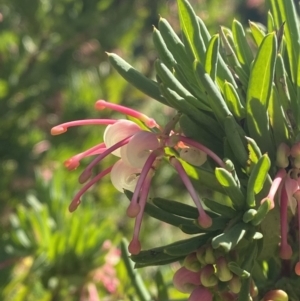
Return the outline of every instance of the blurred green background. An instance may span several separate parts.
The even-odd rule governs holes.
[[[105,51],[117,53],[149,77],[153,77],[153,64],[156,58],[152,40],[152,25],[156,25],[160,14],[165,18],[179,31],[175,0],[9,0],[0,2],[0,216],[0,299],[5,301],[32,300],[141,300],[130,281],[124,264],[120,258],[119,240],[124,236],[130,240],[134,222],[124,215],[128,201],[110,185],[108,178],[94,187],[85,195],[83,204],[71,215],[67,208],[79,186],[77,178],[83,168],[70,172],[64,169],[63,161],[101,141],[103,129],[98,127],[71,128],[65,135],[50,137],[50,128],[56,124],[77,119],[119,116],[106,110],[102,113],[94,111],[94,104],[97,98],[119,103],[141,110],[164,124],[169,111],[128,85],[108,64]],[[264,4],[258,0],[191,0],[192,4],[213,34],[221,24],[229,27],[234,16],[246,25],[248,19],[264,22]],[[144,223],[141,239],[144,248],[172,241],[176,233],[170,228],[149,218]],[[179,192],[174,190],[172,170],[164,169],[156,177],[154,183],[154,193],[162,197],[172,197]],[[148,268],[140,272],[154,300],[158,300],[158,291],[153,277],[161,278],[156,268]],[[174,292],[171,287],[172,276],[177,264],[161,268],[170,299],[185,299],[184,295]]]

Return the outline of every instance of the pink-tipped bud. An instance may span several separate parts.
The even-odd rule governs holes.
[[[207,264],[205,260],[205,247],[203,246],[201,247],[196,251],[196,255],[198,260],[202,265],[203,266]]]
[[[291,152],[289,147],[287,144],[283,143],[282,143],[278,146],[276,156],[276,165],[281,168],[285,168],[288,167],[289,163],[289,157]]]
[[[213,295],[210,290],[202,286],[199,286],[194,289],[189,298],[188,301],[212,301],[213,299]]]
[[[74,170],[80,165],[78,160],[74,157],[72,158],[71,158],[67,160],[64,162],[64,166],[69,170],[72,171],[70,170]]]
[[[237,301],[238,296],[232,292],[228,292],[229,291],[225,292],[221,292],[220,295],[221,299],[219,300],[226,301]]]
[[[251,279],[250,286],[250,296],[253,297],[257,297],[259,292],[258,289],[258,288],[253,279]]]
[[[108,102],[104,100],[98,100],[95,104],[95,108],[98,110],[102,110],[106,108],[108,108],[112,110],[117,111],[125,115],[131,116],[140,120],[143,122],[150,128],[156,127],[159,128],[155,120],[137,111],[130,108],[128,108],[124,106]]]
[[[140,205],[136,203],[130,203],[130,204],[127,209],[126,213],[128,217],[133,218],[135,218],[138,214],[140,211]]]
[[[270,291],[264,296],[263,301],[271,301],[269,300],[276,301],[288,301],[289,299],[287,293],[282,290],[273,290],[271,291]]]
[[[300,142],[298,142],[292,146],[290,153],[290,155],[294,158],[298,157],[300,154]]]
[[[129,243],[128,248],[128,250],[131,254],[136,255],[140,253],[141,249],[141,244],[139,240],[137,239],[131,239],[133,240]]]
[[[232,279],[233,275],[231,271],[229,270],[227,262],[225,258],[223,257],[219,257],[216,262],[216,266],[217,272],[216,271],[217,276],[221,282],[226,282]]]
[[[186,256],[183,262],[183,266],[187,268],[187,269],[191,271],[196,272],[200,271],[201,267],[201,265],[197,258],[196,254],[195,252]]]
[[[281,243],[280,248],[280,252],[279,250],[280,256],[280,258],[286,260],[287,260],[291,259],[293,252],[291,247],[288,243],[284,244]]]
[[[298,261],[295,266],[294,270],[295,270],[296,275],[300,276],[300,261]]]
[[[210,216],[206,214],[206,213],[202,208],[202,210],[199,214],[198,221],[199,225],[204,228],[208,228],[211,227],[212,223],[212,220]]]
[[[291,149],[291,156],[292,156],[294,160],[293,159],[292,165],[297,168],[300,168],[300,142],[299,142],[295,144],[294,144]]]
[[[92,172],[89,170],[87,169],[83,171],[81,175],[80,175],[78,180],[80,184],[86,183],[91,177],[92,176]]]
[[[78,207],[81,203],[81,200],[79,199],[74,199],[69,206],[69,212],[74,212]]]
[[[213,249],[212,249],[211,245],[210,245],[206,247],[205,250],[204,260],[206,264],[215,264],[216,262],[216,260]]]
[[[184,293],[191,293],[195,287],[199,286],[201,284],[200,280],[200,276],[199,273],[190,271],[184,267],[181,267],[180,269],[176,271],[173,277],[173,283],[176,289],[181,292]]]
[[[64,133],[67,132],[67,127],[61,126],[56,126],[52,128],[51,131],[51,135],[59,135]]]
[[[203,267],[200,273],[200,278],[201,284],[205,287],[212,287],[218,284],[218,279],[215,274],[215,269],[213,265],[205,265],[207,266]]]
[[[240,278],[236,275],[233,275],[233,276],[229,282],[228,284],[229,288],[232,293],[237,294],[240,292],[241,286],[241,282]]]
[[[107,102],[103,100],[98,100],[97,102],[96,100],[95,106],[94,104],[95,109],[100,110],[102,110],[106,108],[106,104]]]

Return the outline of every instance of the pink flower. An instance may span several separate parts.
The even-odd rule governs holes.
[[[293,253],[292,248],[288,242],[288,208],[294,215],[297,207],[298,211],[298,218],[299,230],[300,228],[300,181],[299,177],[300,157],[300,142],[294,144],[291,149],[287,145],[283,143],[278,146],[276,163],[280,168],[277,172],[272,183],[268,196],[264,198],[261,202],[262,203],[268,200],[271,202],[271,210],[275,205],[275,196],[278,195],[280,207],[281,240],[280,247],[280,257],[285,260],[291,259]],[[300,275],[300,256],[295,267],[295,271],[297,275]],[[288,171],[285,170],[289,167]],[[300,244],[299,249],[300,251]]]
[[[117,111],[140,121],[144,123],[145,131],[138,125],[132,121],[122,119],[118,120],[110,119],[99,119],[81,120],[64,123],[55,127],[50,131],[54,136],[66,132],[69,127],[84,125],[107,125],[104,133],[103,142],[87,150],[80,153],[65,161],[65,166],[70,170],[76,169],[79,165],[81,160],[89,156],[95,157],[82,173],[79,177],[79,182],[84,185],[75,196],[69,207],[70,211],[75,211],[81,201],[82,195],[91,187],[105,176],[110,173],[112,183],[119,191],[128,190],[133,191],[133,195],[126,214],[130,217],[136,218],[133,238],[129,246],[129,250],[132,254],[136,254],[140,252],[141,246],[138,238],[144,210],[147,200],[152,178],[162,159],[166,155],[165,148],[174,148],[179,151],[181,158],[169,157],[170,164],[176,169],[192,198],[198,210],[199,214],[198,223],[203,227],[210,227],[212,223],[211,219],[206,213],[202,207],[201,201],[182,165],[180,160],[184,160],[193,165],[200,166],[207,160],[208,155],[220,166],[225,167],[224,163],[218,156],[205,146],[177,133],[174,129],[179,119],[180,115],[175,116],[163,129],[158,125],[155,120],[141,113],[126,107],[119,105],[110,103],[103,100],[98,100],[95,105],[95,109],[101,110],[108,108]],[[109,167],[92,178],[92,174],[94,167],[109,155],[113,155],[121,158],[114,165]]]

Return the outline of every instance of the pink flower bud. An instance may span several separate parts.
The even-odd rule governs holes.
[[[237,294],[240,292],[241,286],[241,282],[240,278],[236,275],[233,275],[232,279],[229,281],[228,285],[231,292]]]
[[[214,252],[211,246],[210,245],[206,247],[205,250],[204,260],[206,264],[215,264],[216,260],[215,257]]]
[[[284,143],[282,143],[278,146],[276,156],[276,165],[281,168],[285,168],[288,167],[289,163],[290,149],[288,145]]]
[[[216,262],[217,276],[221,282],[226,282],[232,279],[233,275],[231,271],[229,270],[226,259],[223,257],[219,257]]]
[[[295,272],[299,277],[300,275],[300,261],[298,261],[295,266]]]
[[[195,287],[200,285],[201,284],[200,279],[200,274],[195,272],[190,271],[184,267],[181,267],[180,269],[176,271],[173,277],[173,283],[176,289],[181,292],[185,293],[189,293],[192,292]]]
[[[294,144],[291,148],[290,155],[294,158],[298,157],[299,155],[300,157],[300,142],[298,142]]]
[[[198,261],[196,253],[195,252],[186,256],[183,262],[183,266],[187,268],[187,269],[191,271],[196,272],[200,271],[201,267],[201,263]]]
[[[263,301],[271,301],[269,300],[276,301],[288,301],[289,299],[287,293],[282,290],[271,290],[264,296]]]
[[[203,266],[207,264],[205,261],[205,247],[204,246],[200,247],[196,252],[196,255],[198,260]]]
[[[218,284],[218,279],[215,274],[215,269],[213,265],[205,265],[207,266],[203,267],[200,273],[200,280],[202,285],[206,287],[212,287]]]
[[[194,289],[189,298],[188,301],[212,301],[213,299],[213,295],[210,291],[210,290],[202,286],[199,286]]]

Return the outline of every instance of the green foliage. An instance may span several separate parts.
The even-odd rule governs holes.
[[[71,297],[67,297],[76,281],[78,294],[91,279],[93,271],[105,264],[108,250],[104,249],[105,243],[109,237],[115,237],[113,243],[117,243],[120,239],[116,235],[116,225],[111,219],[106,219],[95,211],[95,204],[88,202],[84,205],[84,209],[78,214],[70,214],[67,210],[67,202],[70,196],[65,189],[61,184],[63,180],[63,175],[56,174],[54,181],[48,184],[43,183],[39,178],[38,195],[28,194],[26,205],[19,204],[16,208],[16,212],[10,216],[11,231],[2,248],[8,258],[27,260],[24,268],[19,267],[18,277],[9,282],[2,292],[2,298],[10,301],[13,295],[15,300],[30,300],[24,298],[20,285],[31,295],[25,298],[34,298],[37,288],[37,280],[39,283],[41,292],[46,296],[50,295],[64,297],[73,300]]]

